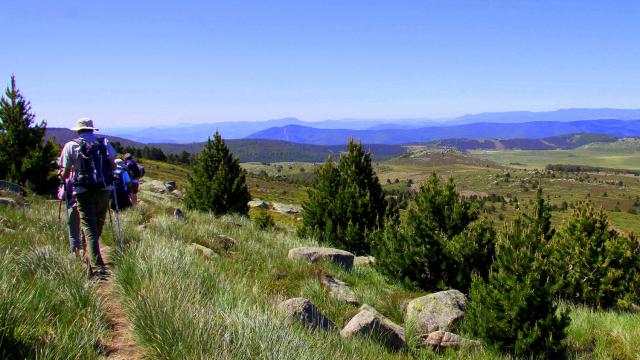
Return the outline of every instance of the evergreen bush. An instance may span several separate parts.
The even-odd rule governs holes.
[[[546,261],[549,252],[547,242],[538,225],[544,221],[533,216],[528,219],[522,216],[515,219],[511,225],[499,236],[496,246],[496,256],[487,280],[474,276],[469,295],[469,301],[466,308],[463,330],[470,335],[481,339],[488,344],[518,357],[540,356],[550,358],[562,350],[562,341],[566,335],[565,330],[569,323],[568,312],[558,310],[553,284],[547,281],[550,277]]]
[[[375,230],[383,227],[387,206],[381,186],[371,164],[371,153],[365,151],[361,143],[356,144],[352,138],[348,145],[348,152],[340,157],[337,166],[330,157],[318,171],[315,182],[308,190],[308,200],[303,203],[304,214],[302,225],[299,232],[300,236],[316,237],[319,241],[359,254],[366,254],[370,253],[369,237]]]
[[[455,189],[453,178],[443,184],[434,173],[421,188],[415,200],[409,208],[405,221],[401,223],[396,219],[395,223],[389,224],[384,232],[379,232],[373,247],[377,266],[387,274],[418,286],[423,289],[428,290],[455,288],[464,292],[469,288],[473,273],[478,273],[483,278],[487,276],[494,250],[495,234],[492,222],[485,219],[479,220],[479,202],[462,199]]]
[[[255,214],[252,219],[254,223],[255,223],[257,227],[263,230],[270,229],[275,227],[275,223],[272,216],[271,215],[268,211],[260,209]]]
[[[31,190],[41,194],[52,192],[56,185],[55,171],[55,147],[53,141],[45,141],[46,122],[42,120],[39,124],[35,122],[35,116],[31,111],[31,104],[23,96],[16,86],[15,77],[11,76],[11,85],[6,89],[5,94],[0,100],[0,178],[25,186]]]
[[[239,160],[234,158],[222,139],[220,134],[216,131],[213,141],[209,138],[203,149],[198,156],[193,169],[193,176],[189,176],[189,186],[186,192],[184,201],[186,208],[212,212],[217,215],[229,213],[238,213],[242,215],[248,215],[248,203],[251,199],[246,183],[246,177],[245,172],[240,166]]]
[[[573,212],[572,216],[560,229],[551,243],[552,252],[550,266],[556,274],[554,278],[560,295],[567,300],[585,304],[599,308],[607,308],[617,305],[625,307],[638,302],[640,294],[640,246],[634,235],[624,236],[610,228],[605,211],[596,210],[588,203],[582,203]]]

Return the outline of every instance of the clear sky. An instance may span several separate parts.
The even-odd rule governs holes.
[[[574,107],[640,108],[640,1],[539,0],[469,1],[390,0],[200,1],[77,0],[37,1],[5,1],[0,4],[2,39],[0,49],[0,82],[4,89],[12,73],[40,119],[45,118],[51,126],[70,126],[79,116],[91,116],[104,127],[267,119],[294,116],[302,119],[444,117],[488,111],[541,110]]]

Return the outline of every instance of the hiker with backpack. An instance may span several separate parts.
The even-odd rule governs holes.
[[[87,118],[82,118],[77,120],[76,126],[71,129],[77,132],[78,138],[67,142],[63,148],[60,162],[62,169],[61,179],[72,179],[74,193],[82,225],[87,241],[91,244],[92,258],[93,275],[101,277],[107,276],[108,272],[101,254],[99,241],[107,213],[109,209],[109,201],[112,190],[113,174],[115,167],[114,161],[116,152],[105,137],[99,138],[94,135],[95,128],[91,119]]]
[[[115,190],[112,194],[111,209],[115,211],[125,210],[133,205],[130,199],[130,194],[133,184],[129,174],[126,169],[124,161],[118,158],[119,159],[115,159],[116,170],[114,172],[114,181],[113,185]]]
[[[132,182],[132,187],[130,191],[131,206],[135,206],[137,203],[137,195],[139,187],[139,180],[143,177],[145,173],[144,168],[135,162],[132,157],[132,154],[126,152],[125,157],[125,166],[130,175]]]

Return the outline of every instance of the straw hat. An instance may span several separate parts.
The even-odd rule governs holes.
[[[93,124],[93,120],[88,118],[81,118],[77,120],[76,124],[77,125],[69,130],[75,131],[86,130],[100,130],[96,128],[95,128]]]

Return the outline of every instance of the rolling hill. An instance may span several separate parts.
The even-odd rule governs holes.
[[[387,144],[405,144],[430,141],[442,139],[466,138],[534,139],[577,133],[594,133],[618,136],[640,136],[640,120],[582,120],[584,121],[560,122],[556,121],[544,122],[506,123],[477,123],[451,126],[433,127],[427,127],[416,129],[353,130],[343,129],[319,129],[295,125],[290,125],[272,128],[258,132],[248,137],[250,139],[267,139],[319,145],[327,145],[344,144],[352,137],[364,143]]]

